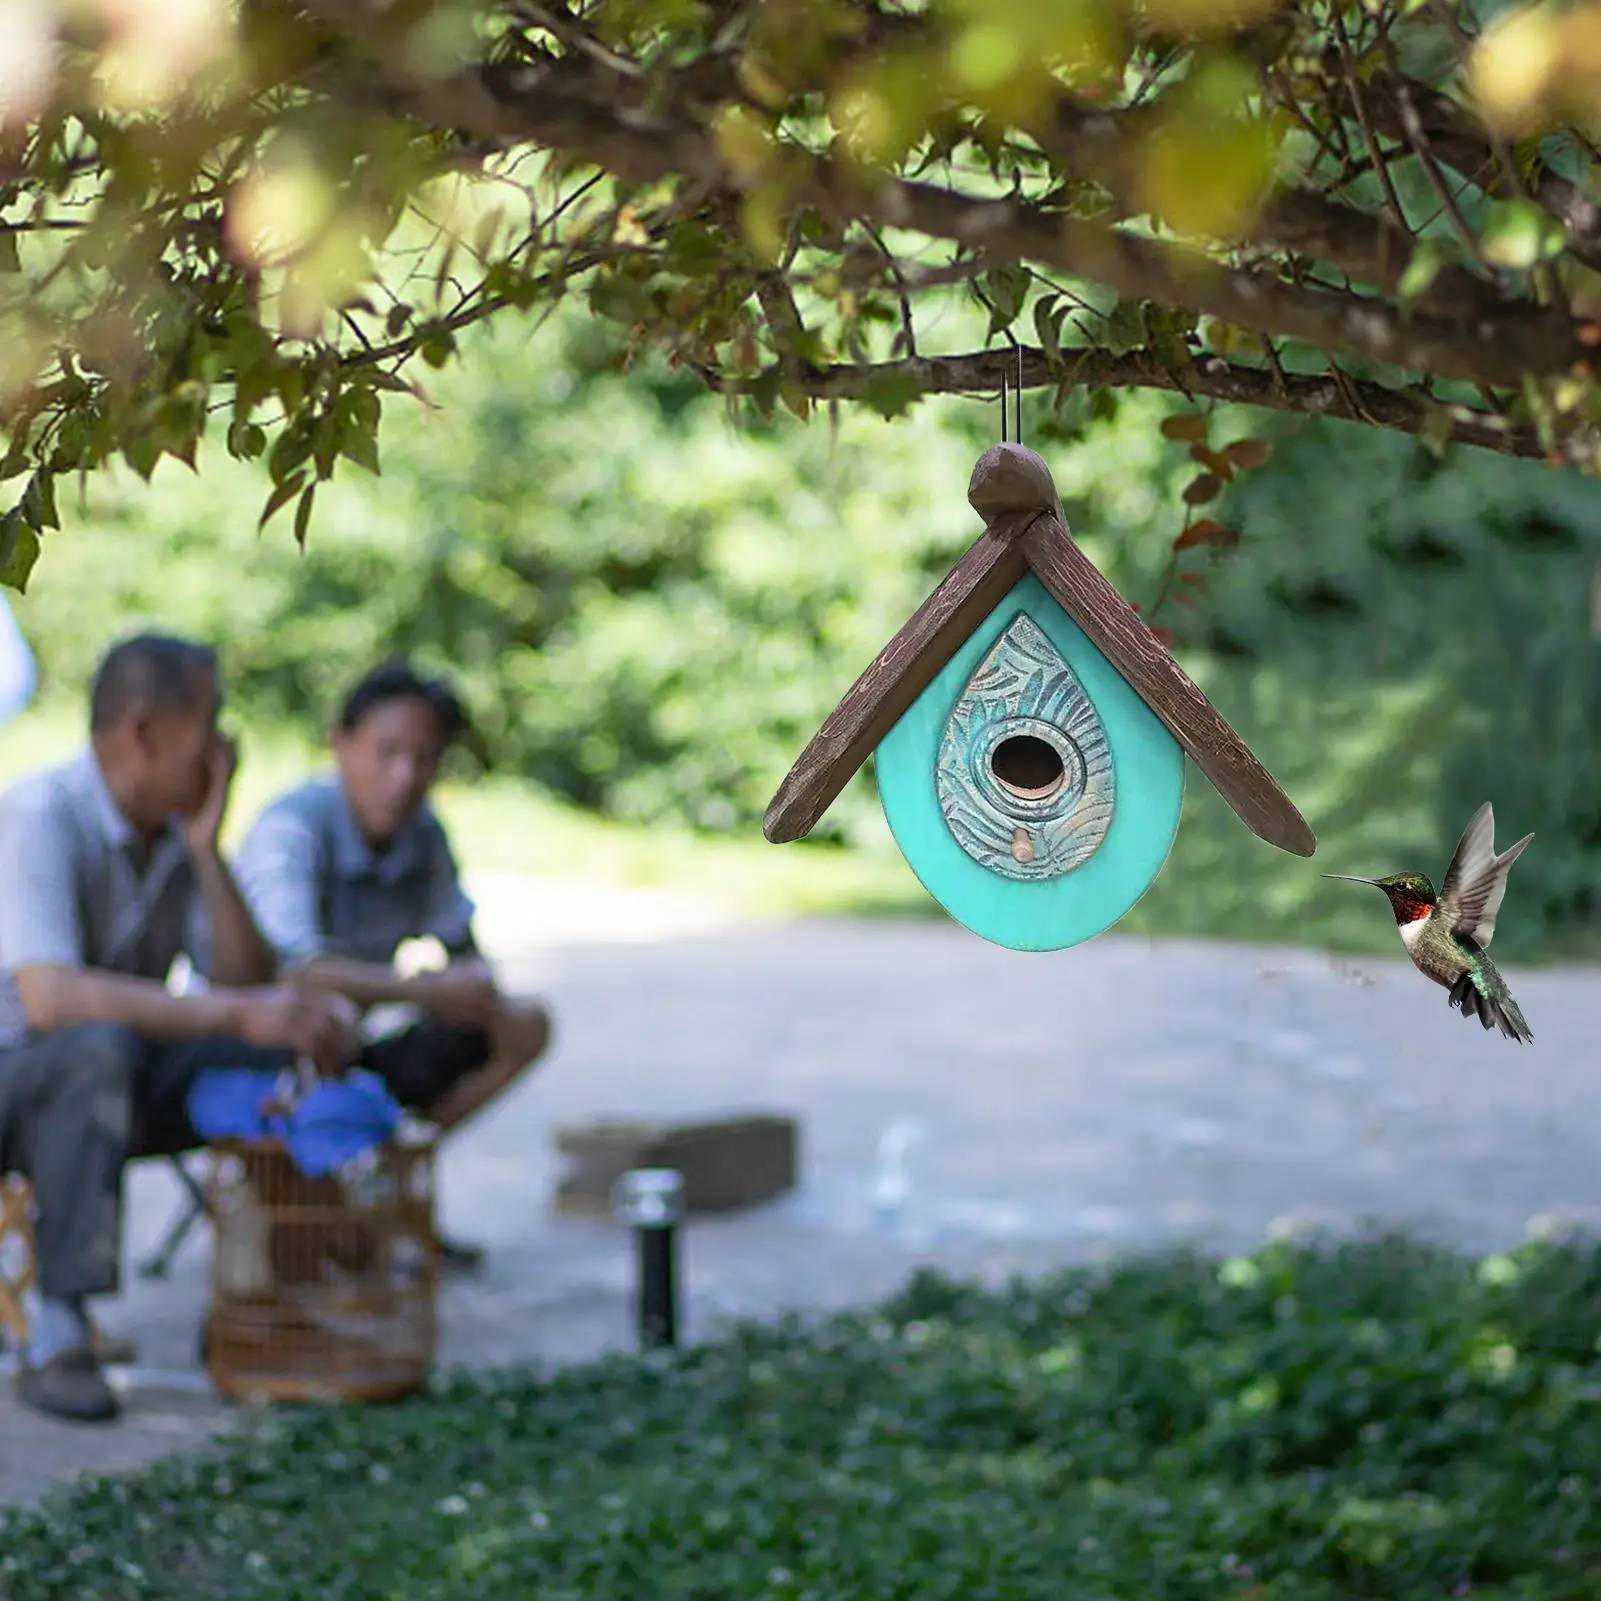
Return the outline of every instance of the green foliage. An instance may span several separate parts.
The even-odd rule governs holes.
[[[650,365],[625,377],[610,371],[616,347],[595,325],[570,316],[528,340],[511,328],[480,342],[472,368],[441,379],[438,410],[397,417],[384,479],[327,485],[323,524],[303,553],[278,529],[255,533],[256,470],[220,460],[198,480],[166,472],[154,486],[95,481],[90,514],[69,532],[21,608],[47,687],[77,693],[109,635],[147,621],[182,626],[221,644],[235,702],[259,722],[296,718],[309,733],[331,714],[347,681],[394,650],[447,669],[463,684],[492,764],[622,818],[748,829],[796,751],[980,526],[963,497],[969,452],[931,412],[892,427],[855,413],[838,439],[788,418],[736,432],[693,381]],[[830,827],[859,828],[872,799],[859,785]],[[137,534],[158,528],[165,556],[152,564]]]
[[[1273,461],[1232,490],[1225,515],[1245,536],[1238,558],[1219,564],[1202,611],[1182,613],[1179,652],[1197,651],[1203,684],[1230,721],[1259,749],[1319,832],[1319,867],[1368,874],[1419,869],[1439,880],[1462,828],[1481,799],[1494,801],[1503,844],[1534,830],[1537,844],[1518,862],[1497,936],[1497,949],[1521,955],[1542,946],[1590,948],[1601,913],[1601,498],[1584,480],[1537,466],[1465,454],[1445,464],[1410,442],[1336,424],[1306,427],[1281,441]],[[1259,862],[1272,876],[1231,889],[1229,850],[1206,871],[1224,901],[1259,896],[1269,925],[1336,913],[1335,932],[1375,910],[1285,863]]]
[[[236,708],[251,721],[316,738],[347,680],[390,651],[405,649],[463,679],[493,768],[619,818],[757,836],[760,813],[807,738],[978,528],[964,497],[968,468],[999,427],[994,406],[934,401],[892,425],[847,411],[836,435],[785,417],[735,430],[693,382],[649,361],[617,374],[614,342],[575,316],[475,340],[469,365],[440,379],[440,409],[395,418],[386,477],[328,485],[324,521],[303,553],[277,525],[254,531],[260,469],[208,458],[201,480],[165,468],[151,486],[100,478],[20,608],[50,694],[76,696],[107,637],[148,619],[221,642]],[[1499,946],[1517,955],[1578,944],[1595,925],[1601,866],[1601,662],[1592,603],[1601,555],[1601,491],[1581,477],[1469,453],[1443,465],[1418,444],[1335,423],[1276,427],[1248,408],[1213,408],[1204,444],[1193,407],[1168,397],[1128,396],[1108,406],[1025,407],[1025,433],[1051,464],[1076,536],[1120,590],[1176,634],[1179,658],[1285,786],[1319,834],[1317,867],[1368,874],[1413,867],[1439,875],[1472,808],[1490,797],[1508,838],[1535,829],[1500,923]],[[1183,824],[1169,868],[1122,926],[1138,933],[1326,940],[1351,949],[1394,949],[1382,909],[1259,843],[1192,770]],[[818,837],[886,845],[868,767],[819,827]],[[1236,474],[1205,507],[1185,503],[1218,462]],[[155,535],[168,554],[154,565],[140,535]]]
[[[127,1479],[89,1482],[41,1513],[0,1518],[0,1583],[10,1601],[281,1601],[312,1595],[363,1601],[541,1596],[581,1600],[912,1597],[1135,1601],[1441,1601],[1590,1601],[1601,1585],[1601,1431],[1595,1423],[1601,1376],[1593,1309],[1601,1289],[1601,1252],[1591,1243],[1539,1244],[1477,1262],[1397,1238],[1335,1245],[1276,1244],[1226,1263],[1182,1255],[1129,1260],[991,1291],[921,1273],[884,1307],[807,1326],[744,1327],[667,1360],[616,1357],[538,1378],[517,1374],[441,1381],[428,1398],[393,1409],[323,1409],[277,1420],[206,1460],[174,1459]]]
[[[15,65],[0,112],[0,516],[0,581],[21,588],[54,521],[56,485],[119,460],[145,479],[166,459],[191,464],[214,414],[234,457],[268,466],[258,513],[306,536],[335,479],[378,470],[382,403],[416,396],[475,324],[575,303],[716,389],[805,416],[816,398],[843,398],[895,417],[925,392],[990,392],[1019,359],[1029,387],[1156,387],[1456,438],[1595,470],[1601,240],[1585,135],[1598,60],[1589,9],[1534,8],[1482,38],[1477,7],[1297,0],[1077,0],[1065,6],[1030,0],[600,0],[554,11],[509,0],[120,1],[96,24],[43,4],[18,11],[5,40]]]

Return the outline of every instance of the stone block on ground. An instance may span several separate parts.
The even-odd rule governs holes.
[[[638,1167],[674,1168],[683,1177],[685,1213],[691,1215],[725,1212],[771,1200],[793,1188],[797,1180],[798,1127],[793,1117],[763,1114],[676,1125],[608,1120],[555,1130],[556,1149],[570,1164],[554,1192],[553,1209],[558,1216],[610,1218],[612,1189],[623,1174]]]

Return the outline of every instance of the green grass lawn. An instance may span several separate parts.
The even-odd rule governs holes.
[[[600,819],[525,783],[492,778],[471,784],[441,784],[435,803],[451,834],[463,867],[694,893],[756,915],[780,917],[827,913],[854,915],[919,915],[939,912],[901,858],[892,852],[869,853],[803,844],[771,846],[754,830],[749,838],[719,838],[679,830],[647,828]],[[247,731],[226,831],[233,842],[273,795],[325,764],[327,755],[282,733]],[[81,712],[44,705],[0,729],[0,783],[74,752],[84,740]]]
[[[1333,1246],[1274,1244],[1248,1260],[1148,1257],[992,1293],[922,1277],[882,1310],[803,1328],[747,1329],[665,1361],[618,1357],[554,1374],[441,1383],[429,1397],[390,1409],[329,1409],[286,1418],[206,1459],[174,1459],[125,1480],[90,1481],[40,1512],[0,1519],[0,1594],[17,1601],[751,1601],[1445,1601],[1595,1601],[1601,1583],[1601,1369],[1596,1340],[1601,1251],[1589,1244],[1533,1246],[1479,1262],[1392,1239]]]

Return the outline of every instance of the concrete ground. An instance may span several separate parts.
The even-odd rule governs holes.
[[[1601,970],[1510,974],[1537,1043],[1523,1048],[1465,1022],[1403,961],[1352,966],[1312,953],[1150,942],[1113,936],[1047,957],[1005,952],[944,923],[747,923],[681,899],[495,880],[477,882],[486,939],[514,986],[548,994],[559,1018],[557,1046],[543,1070],[450,1145],[441,1170],[444,1225],[491,1248],[486,1274],[446,1289],[442,1363],[476,1366],[582,1357],[631,1342],[631,1241],[608,1224],[552,1220],[553,1126],[608,1116],[690,1118],[747,1109],[789,1111],[801,1118],[803,1183],[793,1196],[739,1216],[693,1223],[683,1238],[685,1336],[704,1335],[722,1317],[844,1305],[887,1294],[920,1262],[992,1278],[1173,1240],[1244,1249],[1286,1224],[1384,1221],[1481,1249],[1516,1242],[1532,1228],[1601,1221],[1601,1114],[1593,1020],[1601,1000]],[[198,1230],[163,1284],[131,1280],[102,1321],[141,1342],[141,1367],[124,1375],[130,1414],[114,1429],[74,1429],[33,1418],[0,1387],[0,1503],[26,1502],[83,1469],[117,1470],[205,1438],[238,1417],[211,1398],[194,1360],[194,1333],[206,1299],[207,1244]],[[152,1167],[131,1182],[130,1243],[136,1255],[158,1235],[179,1195],[171,1174]]]

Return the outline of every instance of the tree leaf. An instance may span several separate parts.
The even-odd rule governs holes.
[[[890,369],[875,373],[869,383],[866,395],[867,403],[886,420],[892,420],[908,411],[921,393],[921,386],[911,374],[898,369]]]
[[[48,529],[59,531],[60,523],[54,487],[54,474],[42,469],[35,473],[33,483],[37,496],[38,509],[35,527],[40,530]]]
[[[1009,329],[1018,317],[1033,280],[1029,270],[1020,263],[1008,263],[1007,265],[985,274],[982,282],[991,303],[989,333],[992,337]]]
[[[1437,239],[1420,240],[1414,248],[1411,258],[1397,285],[1397,302],[1403,308],[1407,308],[1431,286],[1440,271],[1452,258],[1452,252],[1445,241]]]
[[[1237,467],[1248,470],[1260,468],[1271,458],[1271,443],[1261,439],[1245,439],[1232,442],[1224,451],[1224,456]]]
[[[1059,340],[1060,314],[1058,308],[1059,296],[1042,296],[1035,302],[1033,313],[1036,334],[1048,365],[1054,367],[1060,360],[1060,344]]]
[[[312,482],[301,495],[294,517],[293,530],[296,543],[303,551],[306,546],[310,520],[318,483]]]
[[[435,325],[429,329],[419,342],[418,349],[423,360],[432,368],[439,369],[445,366],[456,349],[456,340],[452,330],[442,325]]]
[[[1516,199],[1490,204],[1480,239],[1480,247],[1485,259],[1493,265],[1511,269],[1527,269],[1560,253],[1565,243],[1565,234],[1561,223],[1541,206],[1530,200]]]
[[[273,444],[267,459],[269,473],[275,483],[281,484],[311,456],[312,440],[304,427],[288,426],[283,429]]]
[[[1270,186],[1281,134],[1270,119],[1240,117],[1236,104],[1224,112],[1197,104],[1197,95],[1164,97],[1163,106],[1177,100],[1178,109],[1167,114],[1144,149],[1141,194],[1150,212],[1181,234],[1231,238],[1248,222]]]
[[[329,411],[319,418],[312,432],[312,455],[319,479],[327,479],[332,476],[343,442],[343,436],[347,430],[347,416]]]
[[[41,545],[37,532],[25,523],[20,507],[14,507],[0,518],[0,585],[25,593],[28,580],[40,553]]]
[[[308,476],[304,467],[296,469],[277,484],[268,499],[258,521],[258,533],[266,524],[301,488]]]
[[[122,452],[124,459],[140,478],[148,483],[161,454],[160,445],[147,433],[138,433],[125,438]]]
[[[1137,301],[1121,300],[1106,317],[1102,345],[1109,353],[1117,355],[1144,348],[1149,337],[1143,304]]]
[[[1171,441],[1190,442],[1201,442],[1206,439],[1209,425],[1208,417],[1202,412],[1176,414],[1163,419],[1160,428],[1163,437]]]
[[[1225,482],[1231,481],[1234,476],[1234,466],[1226,455],[1218,452],[1203,444],[1191,445],[1188,455],[1191,459],[1206,467]]]
[[[353,420],[344,432],[341,445],[342,454],[353,462],[376,476],[381,474],[378,437],[376,431]]]
[[[1180,551],[1203,545],[1208,545],[1226,548],[1238,545],[1240,538],[1239,533],[1212,519],[1200,519],[1190,525],[1172,543],[1172,550]]]
[[[1217,498],[1223,487],[1222,480],[1214,474],[1204,473],[1192,481],[1185,489],[1182,497],[1185,504],[1192,505],[1205,504]]]

